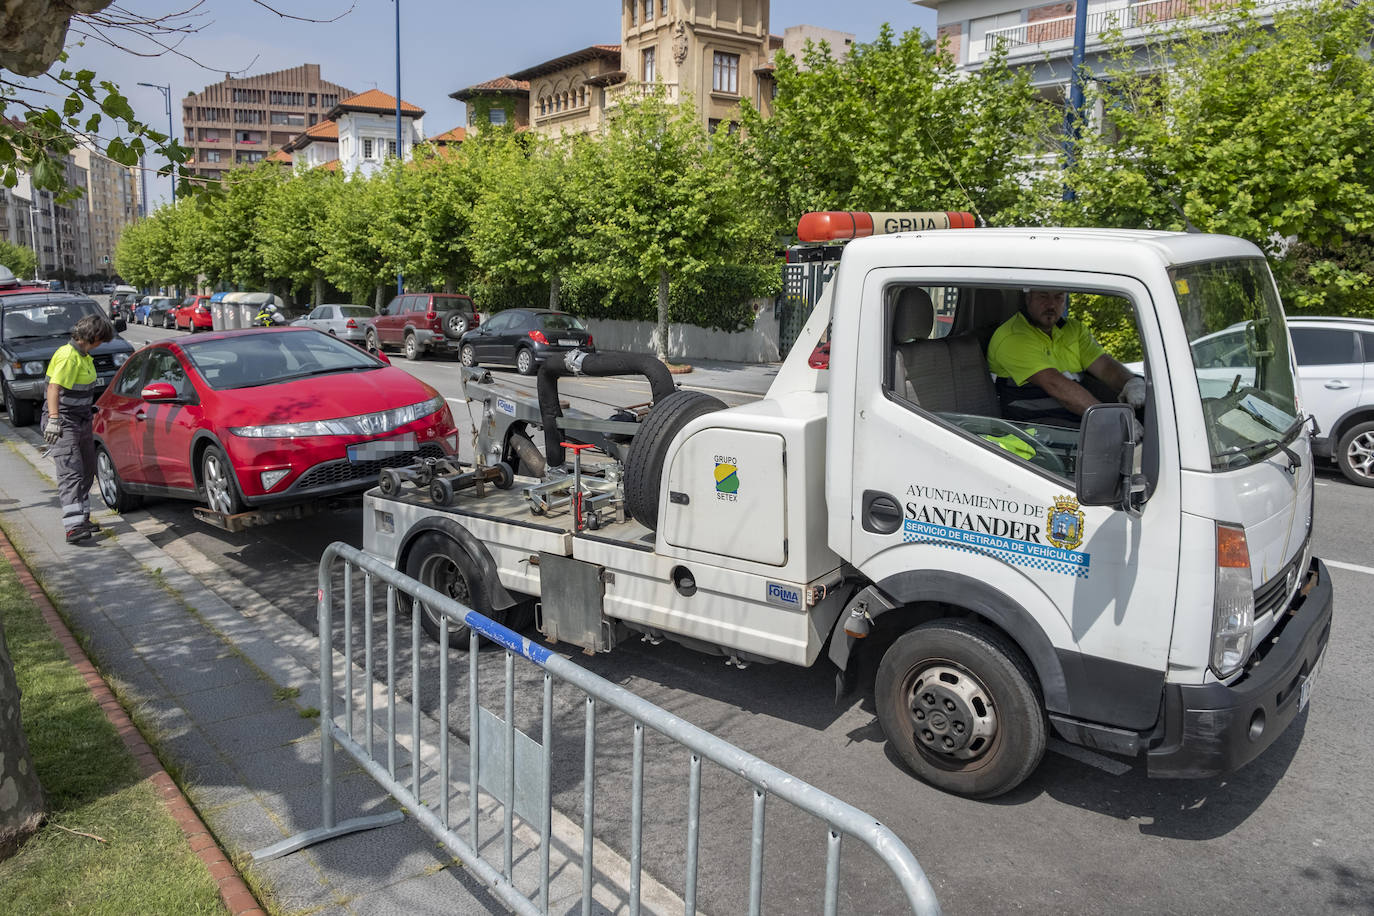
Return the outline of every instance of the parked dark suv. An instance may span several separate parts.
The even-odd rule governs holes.
[[[69,340],[72,327],[84,316],[102,313],[96,302],[80,294],[21,288],[0,284],[0,358],[3,362],[3,401],[12,425],[21,426],[32,424],[39,412],[46,389],[46,368],[53,354]],[[98,376],[97,396],[107,386],[117,370],[131,355],[134,348],[120,337],[90,351]],[[115,322],[118,330],[124,326],[123,320]]]
[[[373,349],[400,346],[408,359],[417,359],[427,352],[457,351],[459,338],[470,328],[476,327],[481,321],[471,298],[465,295],[442,293],[407,293],[393,298],[375,319],[370,319],[366,337],[367,346]]]

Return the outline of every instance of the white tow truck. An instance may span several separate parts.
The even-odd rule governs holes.
[[[853,688],[860,652],[874,652],[876,709],[889,743],[915,775],[952,793],[985,798],[1012,790],[1039,765],[1049,736],[1144,762],[1151,776],[1202,777],[1233,771],[1262,753],[1306,707],[1329,639],[1333,596],[1325,566],[1311,555],[1313,472],[1310,425],[1301,408],[1282,306],[1263,254],[1247,241],[1215,235],[1114,230],[973,228],[968,214],[812,213],[801,220],[794,279],[810,277],[818,302],[765,399],[733,409],[702,393],[675,389],[663,369],[608,354],[574,354],[541,370],[538,404],[506,392],[480,372],[468,373],[467,397],[481,410],[478,467],[459,477],[394,475],[365,496],[364,548],[480,612],[518,627],[529,608],[545,638],[602,653],[631,635],[676,641],[738,662],[834,663],[841,689]],[[1007,419],[985,357],[988,338],[1037,288],[1069,292],[1070,310],[1111,316],[1143,365],[1147,396],[1141,411],[1110,401],[1088,408],[1078,427]],[[563,413],[557,378],[638,370],[650,376],[655,401],[605,420]],[[1248,356],[1223,368],[1195,364],[1192,341],[1244,320]],[[421,606],[422,623],[437,635],[436,620]],[[579,445],[571,466],[564,443]]]

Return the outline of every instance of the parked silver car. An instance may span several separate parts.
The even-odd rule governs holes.
[[[324,304],[316,307],[307,315],[292,322],[293,326],[311,327],[354,343],[363,343],[366,335],[366,321],[377,316],[377,312],[371,307],[351,304]]]

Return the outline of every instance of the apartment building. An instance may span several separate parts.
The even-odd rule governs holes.
[[[810,26],[795,26],[779,37],[769,32],[769,0],[621,0],[621,41],[576,50],[516,72],[450,93],[466,104],[468,127],[477,128],[488,123],[504,123],[546,134],[581,133],[596,130],[623,100],[640,96],[650,86],[659,86],[671,102],[691,96],[704,124],[712,130],[738,123],[741,101],[747,100],[767,114],[775,91],[772,57],[780,48],[799,54],[806,39],[827,41],[838,56],[846,54],[855,37],[851,34]]]
[[[113,275],[115,248],[123,228],[136,220],[139,212],[138,186],[133,169],[121,165],[95,151],[81,146],[73,154],[74,162],[86,172],[86,195],[88,215],[88,249],[89,267],[77,273],[88,275],[98,274]]]
[[[909,0],[937,12],[937,38],[948,41],[948,49],[959,71],[976,71],[997,47],[1005,49],[1008,65],[1030,69],[1032,82],[1048,96],[1067,93],[1074,39],[1076,0],[1028,3],[1024,0]],[[1236,0],[1087,0],[1084,61],[1091,71],[1109,49],[1108,38],[1123,40],[1128,47],[1144,45],[1157,30],[1185,25]],[[1289,0],[1261,0],[1257,12],[1262,18]]]
[[[329,116],[341,101],[357,95],[350,89],[321,79],[319,64],[306,65],[252,77],[227,78],[183,99],[183,144],[193,150],[188,167],[194,175],[215,180],[234,167],[259,162]]]

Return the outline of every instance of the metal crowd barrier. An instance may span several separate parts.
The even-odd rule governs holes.
[[[330,838],[399,822],[403,811],[336,822],[333,747],[336,742],[505,904],[520,914],[547,914],[550,906],[550,850],[553,842],[552,777],[553,695],[554,677],[585,694],[584,786],[581,877],[583,915],[592,913],[597,714],[599,704],[620,711],[633,721],[632,778],[628,904],[632,916],[641,909],[645,729],[651,729],[690,751],[683,913],[696,913],[701,815],[702,760],[709,760],[753,786],[749,879],[749,914],[759,914],[762,908],[765,803],[771,796],[826,823],[824,913],[837,913],[842,839],[848,836],[866,845],[892,872],[914,914],[940,913],[932,886],[912,853],[893,832],[869,815],[606,680],[409,577],[363,551],[337,541],[326,548],[319,567],[320,700],[323,825],[253,853],[257,861],[278,857]],[[439,645],[438,766],[426,775],[440,782],[438,810],[422,796],[420,625],[417,617],[411,625],[410,786],[397,776],[396,626],[399,594],[442,614]],[[468,625],[468,837],[450,827],[450,766],[449,692],[450,674],[449,623]],[[365,736],[359,741],[353,685],[355,570],[362,571],[364,599],[364,670],[370,673],[375,660],[372,617],[374,580],[386,585],[385,760],[375,757],[374,685],[363,684]],[[515,776],[529,777],[533,769],[539,792],[535,807],[526,797],[520,817],[539,832],[539,888],[535,901],[514,885],[514,820],[521,802]],[[542,741],[537,745],[514,725],[515,657],[526,659],[543,670]],[[478,703],[479,634],[505,648],[504,717],[499,718]],[[480,852],[479,793],[487,789],[503,816],[501,868],[487,861]],[[335,603],[332,571],[336,560],[343,563],[343,725],[339,725],[333,645]],[[482,741],[492,741],[503,759],[484,758]]]

